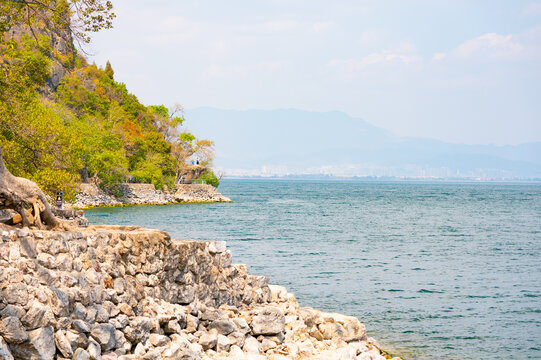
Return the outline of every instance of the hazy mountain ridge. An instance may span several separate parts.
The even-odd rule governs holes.
[[[246,173],[273,175],[323,173],[336,175],[353,176],[464,177],[523,179],[541,177],[541,142],[505,146],[454,144],[431,139],[398,137],[359,118],[354,118],[342,112],[313,112],[294,109],[264,110],[224,110],[212,108],[197,108],[187,111],[186,115],[189,120],[191,129],[215,140],[217,154],[216,165],[238,175]]]

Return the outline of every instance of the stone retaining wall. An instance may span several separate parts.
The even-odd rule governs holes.
[[[92,226],[81,231],[61,232],[23,230],[0,225],[0,359],[219,359],[383,359],[376,345],[367,339],[364,326],[355,318],[299,307],[294,296],[281,287],[269,285],[267,277],[247,275],[246,265],[234,265],[224,242],[201,242],[190,240],[173,240],[164,232],[133,227],[108,227]]]
[[[76,202],[69,205],[76,208],[82,208],[102,206],[118,206],[138,204],[157,204],[180,203],[207,202],[230,202],[231,200],[218,192],[217,189],[210,185],[201,184],[185,185],[177,185],[171,192],[156,190],[153,184],[139,184],[125,183],[117,186],[118,191],[123,195],[119,198],[105,192],[94,185],[90,184],[81,184],[79,193],[76,196]]]

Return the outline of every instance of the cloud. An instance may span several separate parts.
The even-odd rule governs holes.
[[[473,58],[492,59],[496,59],[500,60],[505,59],[514,59],[521,55],[525,50],[525,46],[514,39],[513,35],[502,35],[494,33],[488,33],[464,42],[448,53],[435,53],[432,58],[433,60],[438,61],[447,58],[469,59]]]
[[[454,55],[460,57],[468,57],[479,53],[490,56],[503,57],[512,56],[520,52],[524,49],[524,46],[518,43],[513,41],[512,35],[505,36],[494,33],[488,33],[473,39],[465,42],[457,47],[453,52]]]
[[[353,70],[361,70],[371,66],[385,64],[393,63],[398,64],[410,64],[421,61],[421,57],[414,55],[410,55],[402,53],[397,53],[385,50],[384,51],[372,53],[357,60],[350,59],[348,60],[342,60],[334,59],[328,62],[328,66],[335,66],[344,65]]]

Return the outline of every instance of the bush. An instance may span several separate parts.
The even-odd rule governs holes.
[[[208,184],[213,186],[216,188],[218,187],[220,182],[218,178],[214,173],[212,170],[207,170],[199,177],[201,178],[198,179],[203,180]]]
[[[40,187],[44,193],[55,199],[56,193],[62,191],[64,196],[64,200],[71,202],[75,201],[75,195],[77,191],[77,184],[72,175],[67,170],[47,169],[43,169],[36,172],[32,178]]]

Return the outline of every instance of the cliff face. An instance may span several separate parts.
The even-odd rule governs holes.
[[[32,24],[32,29],[27,25],[22,25],[14,26],[5,33],[6,39],[12,39],[20,43],[23,36],[27,36],[33,39],[36,37],[47,36],[49,40],[50,51],[48,53],[48,57],[51,61],[50,75],[46,83],[46,92],[51,92],[56,90],[64,76],[73,68],[74,64],[76,51],[72,34],[69,28],[60,29],[51,25],[50,14],[36,7],[37,18],[41,21]]]
[[[267,277],[247,275],[246,265],[234,265],[224,242],[201,242],[189,240],[173,240],[164,232],[132,227],[90,227],[81,231],[61,232],[22,230],[2,225],[0,229],[0,359],[199,359],[218,358],[241,359],[287,359],[310,358],[333,359],[383,359],[376,345],[366,339],[365,328],[356,318],[324,313],[308,308],[300,308],[294,296],[281,287],[269,285]]]

